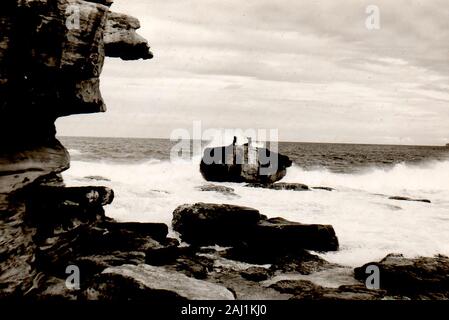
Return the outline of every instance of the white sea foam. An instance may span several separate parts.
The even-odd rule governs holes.
[[[64,173],[64,178],[69,185],[82,185],[93,184],[110,186],[115,190],[116,198],[111,206],[106,207],[107,215],[122,221],[163,222],[170,225],[173,210],[179,205],[186,203],[203,202],[227,203],[251,206],[258,209],[269,217],[281,216],[294,221],[309,223],[332,224],[340,241],[341,248],[339,252],[323,254],[330,261],[350,266],[358,266],[369,261],[377,260],[392,252],[403,253],[408,256],[442,254],[449,255],[449,162],[430,162],[419,166],[400,164],[390,169],[374,168],[358,174],[340,174],[322,170],[306,171],[297,166],[290,168],[284,180],[290,182],[299,182],[314,186],[326,186],[336,188],[333,192],[318,190],[302,192],[247,188],[243,184],[229,183],[222,184],[234,188],[240,198],[234,198],[213,192],[202,192],[194,188],[206,183],[199,172],[199,161],[193,162],[180,161],[174,162],[153,160],[145,163],[131,165],[90,162],[72,161],[70,170]],[[429,199],[433,203],[410,202],[389,200],[388,196],[395,195]],[[82,178],[90,175],[99,175],[109,178],[111,182],[86,180]]]

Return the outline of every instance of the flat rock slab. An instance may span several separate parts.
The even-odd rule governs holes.
[[[281,190],[302,191],[309,191],[310,189],[307,185],[299,183],[291,183],[280,182],[272,184],[252,183],[245,185],[245,187],[262,188],[276,190]]]
[[[427,199],[415,199],[407,197],[399,196],[393,196],[388,198],[391,200],[406,201],[422,202],[425,203],[431,203],[431,201]]]
[[[234,300],[234,296],[232,292],[225,287],[212,283],[188,277],[178,272],[173,271],[169,271],[164,268],[143,264],[139,265],[125,265],[104,269],[96,286],[87,290],[87,298],[95,300],[133,300],[137,297],[143,300],[151,298],[191,300]]]

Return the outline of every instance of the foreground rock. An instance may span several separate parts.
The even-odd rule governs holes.
[[[291,299],[296,300],[376,300],[381,299],[385,296],[386,292],[382,290],[371,290],[362,285],[342,286],[336,289],[332,288],[325,288],[315,284],[307,280],[282,280],[270,286],[270,287],[280,292],[294,295]]]
[[[199,246],[209,245],[234,246],[234,250],[245,254],[236,254],[235,256],[246,256],[255,260],[263,260],[264,256],[268,260],[288,254],[295,254],[302,253],[303,249],[322,251],[333,251],[338,250],[339,244],[333,228],[329,225],[307,225],[278,218],[267,219],[255,209],[232,205],[198,203],[191,205],[184,205],[176,208],[173,214],[173,228],[180,233],[183,241]]]
[[[388,198],[392,200],[405,201],[412,201],[416,202],[431,203],[431,201],[427,199],[415,199],[407,197],[397,196],[393,196]]]
[[[156,267],[143,264],[141,265],[124,265],[105,269],[96,281],[94,285],[86,290],[86,298],[97,300],[119,300],[148,301],[148,299],[161,299],[218,300],[234,300],[234,296],[231,291],[222,286],[204,281],[188,277],[178,272],[168,271],[162,267]]]
[[[281,179],[286,175],[287,168],[291,166],[292,162],[287,156],[276,153],[264,148],[248,147],[248,145],[238,146],[230,146],[210,148],[206,148],[200,165],[200,171],[204,178],[209,181],[224,182],[237,182],[268,183],[272,183]]]
[[[424,298],[433,299],[449,299],[449,257],[440,255],[433,257],[422,257],[410,259],[400,254],[390,254],[378,262],[372,262],[355,269],[355,277],[360,280],[365,281],[367,274],[365,273],[367,266],[372,265],[378,266],[380,271],[380,287],[392,294],[410,297],[414,299],[420,299]]]
[[[242,241],[245,234],[258,223],[261,217],[259,211],[255,209],[241,206],[222,204],[197,203],[192,205],[182,205],[175,209],[172,222],[174,230],[179,232],[183,240],[194,245],[212,245],[217,244],[226,246],[238,244]]]

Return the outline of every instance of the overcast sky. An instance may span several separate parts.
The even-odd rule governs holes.
[[[125,62],[118,59],[107,59],[102,76],[102,92],[109,111],[103,114],[75,115],[57,121],[59,135],[88,136],[160,137],[169,138],[173,128],[192,129],[192,121],[201,120],[204,128],[278,128],[281,141],[290,141],[444,145],[449,142],[449,8],[447,0],[347,0],[343,1],[325,0],[115,0],[112,10],[139,17],[142,27],[138,32],[149,40],[154,56],[153,60]],[[380,30],[370,30],[364,25],[367,18],[366,7],[371,4],[380,8]]]

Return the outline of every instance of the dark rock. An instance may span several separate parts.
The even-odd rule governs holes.
[[[293,300],[368,300],[376,300],[381,299],[385,296],[385,291],[379,290],[371,290],[361,285],[343,286],[336,288],[327,288],[319,286],[308,280],[282,280],[270,286],[270,287],[280,292],[294,295]]]
[[[32,194],[30,197],[32,197],[34,202],[44,203],[49,205],[52,204],[57,204],[70,202],[74,205],[81,207],[89,207],[104,206],[112,203],[114,196],[113,190],[107,187],[62,187],[40,186],[31,190]]]
[[[416,298],[435,294],[444,296],[449,299],[449,257],[438,255],[434,257],[421,257],[409,259],[399,254],[389,254],[379,262],[372,262],[355,269],[355,277],[363,282],[368,276],[366,270],[367,266],[374,265],[379,267],[380,275],[380,288],[388,291],[388,293]]]
[[[84,256],[79,257],[73,260],[71,264],[75,265],[79,267],[82,273],[83,281],[86,281],[91,278],[95,275],[101,273],[105,269],[109,267],[115,266],[119,266],[125,264],[130,264],[137,265],[145,263],[145,253],[136,251],[125,252],[121,251],[116,251],[109,254],[95,254]]]
[[[174,267],[176,271],[181,272],[185,274],[190,277],[193,277],[199,279],[206,279],[208,275],[213,269],[214,261],[210,258],[193,254],[191,255],[187,255],[179,257],[175,262]]]
[[[53,302],[59,302],[76,301],[78,298],[78,290],[70,290],[66,285],[65,279],[54,277],[50,277],[40,282],[39,288],[37,288],[27,295],[34,298],[38,301]]]
[[[241,272],[241,276],[246,279],[252,281],[260,282],[269,279],[272,275],[272,271],[269,269],[261,267],[250,267]]]
[[[193,205],[184,205],[177,208],[173,214],[173,228],[180,233],[183,240],[197,246],[213,245],[230,246],[234,247],[229,253],[229,258],[256,263],[272,263],[280,257],[304,255],[304,249],[319,251],[333,251],[338,250],[338,240],[331,225],[307,225],[286,220],[282,218],[263,219],[257,210],[249,208],[230,205],[197,203]]]
[[[229,187],[216,185],[212,184],[209,184],[198,187],[198,189],[201,191],[211,191],[221,193],[225,195],[236,196],[238,195],[236,193],[235,195],[234,189]]]
[[[186,252],[186,251],[190,253],[191,249],[188,247],[179,247],[179,241],[176,239],[168,238],[169,240],[161,243],[163,246],[155,248],[152,248],[146,252],[146,264],[158,266],[162,265],[173,264],[180,256]]]
[[[407,197],[397,196],[393,196],[388,198],[392,200],[407,201],[413,201],[418,202],[431,203],[431,201],[427,199],[414,199]]]
[[[252,183],[245,185],[245,187],[262,188],[277,190],[283,190],[302,191],[308,191],[310,190],[308,186],[304,184],[296,183],[288,183],[280,182],[278,183],[270,184]]]
[[[323,288],[307,280],[281,280],[270,286],[272,288],[280,292],[294,295],[296,299],[309,299],[309,300],[321,298],[322,294],[322,290]]]
[[[106,222],[101,225],[108,229],[112,233],[120,233],[124,231],[129,233],[133,233],[140,236],[148,236],[160,242],[166,241],[167,236],[168,232],[168,226],[163,223],[150,223],[128,222]]]
[[[336,190],[335,189],[330,187],[325,187],[319,186],[321,187],[312,187],[312,189],[317,190],[332,191]]]
[[[100,176],[87,176],[83,178],[86,178],[84,179],[99,181],[106,181],[110,182],[111,180],[107,178]]]
[[[212,245],[216,244],[225,246],[240,243],[248,232],[260,219],[260,214],[258,210],[246,207],[226,204],[217,204],[198,203],[191,205],[184,205],[177,207],[173,213],[173,229],[181,234],[181,238],[185,241],[193,245]]]
[[[119,57],[124,60],[150,59],[154,56],[149,50],[150,48],[146,39],[137,34],[135,31],[140,28],[140,24],[138,20],[132,17],[122,14],[111,12],[108,16],[104,37],[106,55],[110,57]]]
[[[178,272],[169,271],[162,267],[158,267],[146,265],[122,265],[122,266],[107,268],[85,292],[85,297],[90,300],[119,300],[144,301],[149,301],[149,299],[200,300],[233,300],[234,296],[229,290],[219,285],[188,277]]]
[[[302,250],[294,254],[290,253],[283,255],[274,256],[271,268],[270,269],[276,272],[285,273],[297,273],[307,275],[317,272],[333,268],[339,266],[329,262],[316,255],[312,254],[306,250]]]
[[[209,181],[226,182],[242,182],[265,183],[272,183],[281,179],[285,176],[287,168],[292,165],[292,161],[286,156],[271,151],[265,148],[253,148],[248,153],[248,145],[234,147],[233,145],[220,147],[210,148],[206,148],[200,165],[200,171],[204,178]]]
[[[69,168],[69,155],[66,149],[56,140],[41,146],[9,149],[2,149],[0,152],[0,193],[8,193],[26,187],[40,178],[50,176],[63,171]]]
[[[294,251],[299,248],[317,251],[334,251],[338,250],[339,244],[332,225],[320,225],[316,224],[308,225],[289,221],[282,218],[272,218],[267,220],[263,220],[258,223],[252,234],[250,241],[266,247],[279,248],[289,251]]]

